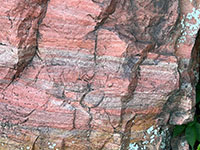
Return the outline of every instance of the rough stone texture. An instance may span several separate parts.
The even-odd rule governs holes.
[[[25,149],[38,150],[47,150],[51,149],[60,150],[125,150],[129,149],[170,150],[170,139],[172,125],[186,123],[192,120],[194,114],[195,98],[195,88],[198,78],[199,56],[198,52],[200,41],[198,32],[200,24],[200,0],[66,0],[0,0],[0,80],[1,91],[0,96],[0,131],[1,135],[0,142],[0,149],[5,150]]]

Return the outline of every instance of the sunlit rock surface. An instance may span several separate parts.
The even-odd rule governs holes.
[[[200,24],[200,0],[96,0],[5,0],[0,0],[0,90],[0,134],[0,150],[28,149],[35,150],[116,150],[146,150],[170,150],[171,144],[171,133],[173,125],[187,123],[193,119],[195,102],[195,88],[198,78],[198,67],[199,63],[198,52],[199,45],[198,32]],[[179,142],[181,148],[181,138]]]

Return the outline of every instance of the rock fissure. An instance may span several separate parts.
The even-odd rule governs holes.
[[[32,149],[30,150],[35,150],[36,149],[35,146],[36,148],[36,143],[40,136],[37,136],[34,141],[32,145]]]
[[[94,32],[98,30],[99,28],[103,26],[106,21],[109,17],[111,15],[115,12],[117,4],[118,4],[119,0],[111,0],[109,5],[107,6],[105,10],[104,10],[95,18],[94,18],[90,15],[88,16],[90,16],[95,20],[101,20],[98,22],[97,23],[93,31],[91,32]]]
[[[124,119],[124,116],[127,117],[127,113],[131,113],[126,111],[127,107],[127,103],[131,100],[134,100],[134,93],[138,83],[139,69],[140,65],[143,63],[147,56],[149,52],[151,52],[155,47],[155,43],[148,45],[142,52],[140,55],[140,57],[136,63],[134,65],[132,69],[132,75],[130,83],[128,87],[128,94],[121,99],[122,104],[121,115],[121,126],[123,129],[122,124],[125,124],[124,129],[121,130],[125,131],[122,133],[121,148],[121,150],[127,150],[129,146],[131,133],[131,127],[132,127],[134,123],[133,123],[136,116],[137,115],[135,115],[129,119],[131,120]],[[123,123],[124,122],[126,123]]]

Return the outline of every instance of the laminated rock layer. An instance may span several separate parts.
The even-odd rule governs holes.
[[[1,135],[0,142],[0,149],[5,150],[23,149],[42,150],[50,149],[69,150],[124,150],[131,149],[170,150],[171,126],[186,123],[193,119],[195,102],[195,87],[198,80],[199,54],[199,44],[198,32],[200,24],[200,0],[194,0],[107,0],[72,0],[68,1],[58,0],[8,0],[1,1],[0,10],[0,73],[0,117],[0,131]]]

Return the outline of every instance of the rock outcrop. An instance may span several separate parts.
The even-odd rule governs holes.
[[[0,90],[0,131],[1,135],[0,142],[0,149],[5,150],[25,149],[38,150],[128,150],[146,150],[171,150],[171,130],[174,125],[187,123],[193,119],[195,102],[195,87],[198,80],[199,70],[199,54],[200,0],[76,0],[0,0]]]

